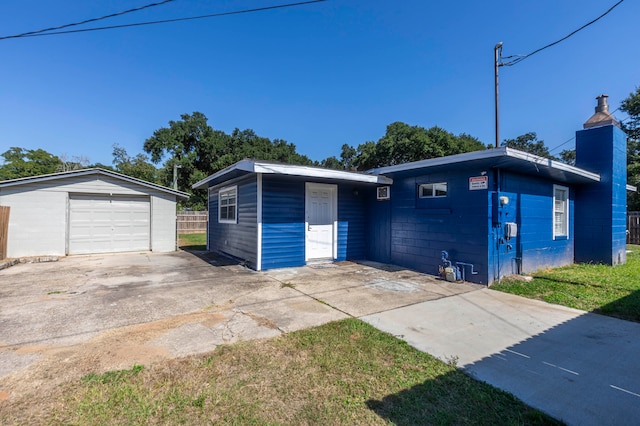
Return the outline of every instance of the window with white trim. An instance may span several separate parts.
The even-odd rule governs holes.
[[[428,198],[447,197],[447,182],[440,182],[438,183],[433,183],[423,184],[419,185],[419,198]]]
[[[237,223],[237,185],[232,187],[222,188],[218,194],[219,214],[218,218],[219,223]]]
[[[553,187],[554,194],[553,197],[553,239],[562,238],[568,238],[569,224],[569,189],[563,186],[555,185]]]

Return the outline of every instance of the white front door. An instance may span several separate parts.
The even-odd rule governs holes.
[[[306,183],[306,200],[305,204],[306,224],[306,260],[323,259],[332,259],[336,257],[335,248],[335,234],[337,215],[337,185]]]

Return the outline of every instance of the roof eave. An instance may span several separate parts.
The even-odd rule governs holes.
[[[490,149],[470,152],[422,160],[390,166],[381,167],[368,170],[366,173],[375,174],[379,174],[392,173],[406,171],[424,167],[431,167],[452,164],[460,162],[479,160],[488,158],[497,157],[505,155],[507,148],[504,147]]]
[[[225,168],[211,175],[192,185],[192,189],[206,189],[209,182],[225,175],[235,170],[241,170],[249,172],[254,172],[254,162],[250,160],[244,159]]]
[[[44,175],[27,177],[9,180],[0,182],[0,188],[7,187],[17,186],[31,183],[51,181],[76,176],[82,176],[95,174],[117,178],[158,190],[164,192],[170,193],[178,197],[185,199],[189,198],[190,194],[169,188],[139,179],[128,176],[112,171],[100,168],[89,168],[85,169],[55,173]]]
[[[525,152],[505,147],[507,156],[514,158],[521,159],[533,163],[546,166],[551,168],[583,177],[596,182],[600,182],[601,178],[599,174],[592,172],[567,164],[561,162],[538,156]]]
[[[585,179],[598,182],[600,181],[600,175],[580,168],[525,152],[506,147],[496,148],[459,154],[448,156],[435,158],[408,163],[372,169],[366,172],[373,174],[384,174],[402,172],[422,168],[451,165],[458,163],[467,162],[504,157],[508,157],[547,167],[578,176]]]
[[[236,170],[246,171],[252,173],[275,174],[316,178],[322,178],[376,184],[392,184],[393,180],[385,176],[373,175],[336,170],[305,166],[285,164],[277,164],[244,159],[198,182],[192,186],[195,189],[206,189],[209,182],[220,178]]]
[[[359,182],[377,184],[389,184],[394,183],[392,179],[385,176],[378,176],[339,170],[327,169],[307,166],[287,165],[282,165],[267,163],[256,162],[254,169],[256,173],[279,174],[297,176],[323,178]]]

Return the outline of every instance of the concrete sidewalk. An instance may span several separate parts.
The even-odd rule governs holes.
[[[487,289],[483,289],[363,317],[363,320],[380,329],[402,338],[415,347],[445,360],[455,359],[460,367],[473,377],[510,392],[528,404],[570,424],[577,425],[636,425],[640,420],[640,324],[625,321],[520,297]]]

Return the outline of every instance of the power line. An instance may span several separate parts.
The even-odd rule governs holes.
[[[161,20],[118,25],[72,30],[49,32],[15,36],[9,36],[0,38],[0,40],[8,38],[29,37],[33,37],[57,35],[115,29],[151,25],[177,22],[225,16],[251,13],[299,6],[329,1],[327,0],[311,0],[299,2],[256,8],[210,14],[190,17],[176,18]]]
[[[494,49],[495,89],[495,125],[496,145],[499,145],[499,112],[498,89],[498,71],[500,66],[511,66],[516,64],[531,56],[555,45],[569,38],[575,34],[593,24],[608,14],[614,9],[621,4],[625,0],[620,0],[605,12],[596,18],[570,33],[564,37],[540,48],[526,55],[514,55],[503,57],[502,54],[503,42],[497,43]],[[503,59],[510,59],[512,58],[517,58],[507,62],[503,62]]]
[[[85,24],[115,17],[143,10],[149,8],[166,4],[176,0],[164,0],[159,2],[149,4],[135,8],[95,18],[85,20],[78,22],[63,25],[24,33],[10,36],[4,36],[0,37],[0,40],[38,35],[44,33],[62,29]]]
[[[549,154],[550,153],[556,150],[562,146],[570,142],[575,139],[575,136],[572,137],[566,141],[558,145],[552,149],[549,150]]]
[[[555,151],[561,147],[574,140],[575,138],[575,136],[573,136],[573,137],[549,150],[549,153]],[[629,117],[626,118],[618,121],[622,124],[631,119],[630,115]],[[611,112],[612,113],[613,113],[619,110],[621,108],[617,108],[617,109]]]
[[[593,24],[608,14],[614,9],[621,4],[625,0],[621,0],[612,6],[605,12],[596,18],[584,25],[562,38],[538,49],[528,54],[524,55],[513,55],[505,57],[504,59],[517,58],[509,62],[505,62],[498,64],[501,66],[511,66],[516,64],[522,61],[535,54],[540,52],[561,42],[569,38],[577,33],[582,30]]]

